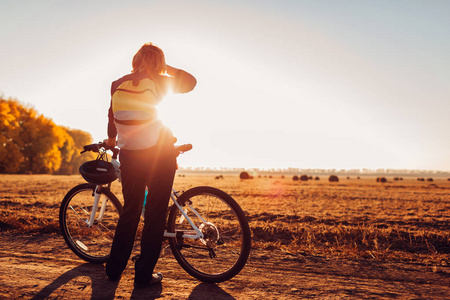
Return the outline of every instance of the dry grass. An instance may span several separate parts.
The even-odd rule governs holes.
[[[224,179],[216,180],[214,175],[188,175],[176,177],[176,187],[181,190],[200,185],[212,185],[230,193],[240,204],[248,217],[253,234],[253,246],[262,249],[280,249],[290,253],[303,253],[330,256],[340,256],[386,260],[403,260],[448,265],[450,254],[450,182],[445,179],[435,179],[433,183],[427,182],[419,182],[414,178],[406,178],[402,181],[394,181],[388,178],[388,182],[383,184],[376,182],[375,178],[364,177],[360,180],[342,180],[338,183],[330,183],[326,181],[292,181],[290,177],[256,178],[252,180],[240,180],[238,175],[225,175]],[[37,234],[59,234],[58,219],[59,205],[65,194],[72,187],[84,181],[79,176],[23,175],[0,175],[0,230],[4,231]],[[113,183],[113,192],[120,196],[120,187],[118,183]]]

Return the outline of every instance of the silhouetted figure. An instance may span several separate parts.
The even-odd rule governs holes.
[[[119,157],[121,163],[122,189],[124,200],[124,206],[117,225],[109,259],[106,265],[106,273],[109,279],[113,281],[119,280],[131,254],[145,196],[145,188],[148,187],[148,195],[145,207],[144,224],[141,241],[141,253],[135,264],[135,276],[134,283],[135,287],[144,287],[161,281],[162,273],[152,274],[160,253],[165,227],[167,209],[176,168],[176,155],[174,145],[176,140],[169,129],[165,127],[157,117],[156,106],[170,90],[176,93],[185,93],[190,91],[196,86],[196,79],[190,74],[182,70],[166,65],[163,50],[150,43],[145,43],[135,55],[132,62],[133,72],[112,83],[111,92],[111,105],[109,109],[108,138],[104,141],[111,146],[115,146],[117,136],[117,146],[121,149]]]

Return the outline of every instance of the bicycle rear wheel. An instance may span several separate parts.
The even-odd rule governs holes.
[[[82,184],[75,187],[68,192],[64,198],[61,204],[59,215],[60,226],[62,234],[69,248],[78,256],[84,260],[93,263],[104,263],[108,259],[112,243],[117,222],[122,211],[122,206],[118,199],[106,188],[102,188],[98,209],[96,213],[94,224],[89,228],[88,223],[94,202],[95,188],[96,186],[92,184]],[[103,215],[100,217],[101,206],[106,200],[106,205]]]
[[[194,277],[205,282],[221,282],[230,279],[239,273],[245,265],[250,253],[251,243],[251,235],[249,226],[243,211],[234,199],[223,191],[210,187],[195,187],[182,194],[177,201],[182,206],[189,217],[205,236],[201,239],[180,238],[182,234],[192,233],[193,229],[176,205],[172,207],[168,220],[168,232],[178,233],[178,238],[169,238],[170,247],[175,257],[184,270]],[[195,214],[194,210],[204,219],[202,220]]]

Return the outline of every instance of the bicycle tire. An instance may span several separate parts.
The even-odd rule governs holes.
[[[122,211],[122,205],[115,195],[109,189],[103,188],[101,191],[101,196],[95,222],[91,228],[87,225],[93,205],[96,185],[92,184],[86,183],[74,187],[66,194],[60,206],[59,219],[61,232],[68,246],[77,256],[86,261],[92,263],[103,263],[108,260],[117,221]],[[103,199],[107,201],[106,208],[102,220],[97,220]]]
[[[174,238],[169,238],[170,247],[174,256],[180,265],[187,273],[203,282],[214,283],[222,282],[230,279],[239,273],[245,265],[249,256],[251,248],[251,234],[249,225],[244,213],[238,204],[231,196],[220,190],[212,187],[201,186],[190,189],[182,194],[176,201],[187,210],[186,204],[191,204],[202,216],[207,224],[203,222],[191,212],[187,212],[189,217],[205,236],[204,239]],[[170,211],[168,221],[168,232],[188,231],[193,229],[184,218],[175,204]]]

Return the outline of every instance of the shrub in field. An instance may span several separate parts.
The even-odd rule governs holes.
[[[298,181],[299,179],[300,178],[296,175],[294,175],[292,179],[294,180],[292,181]]]
[[[387,179],[384,177],[377,177],[376,181],[379,182],[383,183],[387,182]]]
[[[429,182],[433,182],[433,178],[428,178],[427,181]]]
[[[301,175],[300,178],[301,181],[308,181],[309,177],[306,175]]]
[[[338,176],[334,175],[330,175],[329,180],[329,182],[338,182],[339,180]]]
[[[244,172],[241,172],[239,177],[241,178],[239,179],[253,179],[253,176],[250,176],[248,172],[243,171]]]
[[[319,180],[321,179],[317,176],[313,179],[315,180]]]

